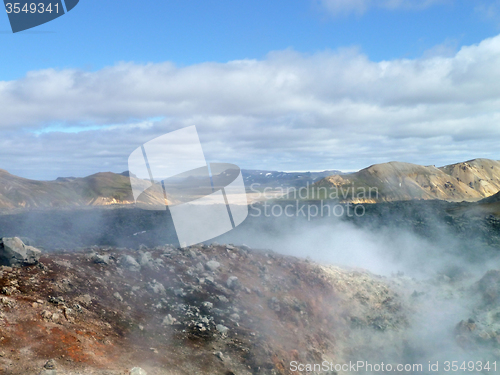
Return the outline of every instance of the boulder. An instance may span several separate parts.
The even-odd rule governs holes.
[[[242,285],[241,283],[236,276],[230,276],[227,281],[227,287],[233,290],[237,290],[242,289]]]
[[[221,266],[220,263],[214,260],[213,260],[206,262],[206,268],[209,270],[214,272]]]
[[[174,325],[176,321],[177,320],[170,315],[172,314],[168,314],[163,320],[162,325],[169,326]]]
[[[151,265],[154,265],[154,260],[150,252],[145,252],[140,255],[138,262],[141,266],[151,267]]]
[[[134,272],[140,271],[141,267],[139,263],[131,256],[129,255],[125,255],[127,256],[122,257],[121,262],[122,267],[123,267],[131,271],[136,271]]]
[[[38,263],[41,254],[40,250],[32,246],[25,245],[21,239],[17,237],[3,237],[0,241],[0,265],[6,266],[17,267],[28,265],[32,265]]]
[[[109,265],[110,263],[110,259],[109,255],[107,255],[93,254],[91,257],[91,261],[92,261],[97,264],[102,264]]]
[[[155,280],[151,281],[153,282],[148,283],[148,288],[153,292],[156,294],[165,294],[166,292],[166,290],[163,284],[160,283]]]
[[[216,327],[217,331],[222,334],[227,334],[227,333],[229,330],[229,328],[221,324],[217,324]]]

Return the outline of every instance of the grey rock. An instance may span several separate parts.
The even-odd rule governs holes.
[[[170,325],[170,326],[175,324],[176,320],[176,319],[171,316],[171,314],[168,314],[163,320],[162,325],[166,325],[166,326]]]
[[[206,301],[202,303],[202,306],[207,309],[209,310],[213,308],[213,303]]]
[[[63,297],[57,297],[49,296],[48,299],[49,302],[58,305],[64,305],[65,303],[65,301]]]
[[[41,254],[40,250],[32,246],[25,245],[19,237],[3,237],[0,241],[0,265],[15,267],[19,267],[25,265],[32,265],[38,263]]]
[[[221,324],[217,324],[219,325],[216,325],[216,328],[219,333],[223,334],[227,334],[227,333],[229,330],[229,328]]]
[[[224,357],[223,353],[219,351],[220,352],[216,352],[215,355],[215,356],[221,360],[222,361],[224,361]]]
[[[123,267],[131,271],[140,271],[141,267],[139,263],[131,256],[130,255],[126,255],[121,259],[121,263]]]
[[[277,312],[279,312],[281,309],[279,301],[276,297],[272,297],[268,302],[268,304],[269,308]]]
[[[215,284],[214,287],[214,289],[218,292],[222,294],[230,295],[234,293],[233,292],[223,286],[219,284]]]
[[[154,261],[150,252],[146,252],[140,255],[138,263],[142,266],[149,266],[154,265]]]
[[[241,283],[236,276],[230,276],[227,281],[227,287],[233,290],[237,290],[242,289],[242,285]]]
[[[154,265],[156,265],[158,267],[165,267],[163,259],[159,258],[158,258],[154,260]]]
[[[202,263],[200,262],[196,264],[196,268],[199,272],[203,272],[204,271],[204,267]]]
[[[91,257],[91,261],[97,264],[102,264],[109,265],[110,263],[110,259],[109,255],[103,255],[95,254]]]
[[[214,260],[213,260],[206,262],[206,268],[211,271],[213,272],[217,270],[221,265],[220,263]]]
[[[123,302],[123,297],[119,294],[121,293],[115,292],[113,295],[118,301]]]
[[[223,295],[218,295],[217,297],[220,301],[224,303],[228,303],[229,302],[228,298]]]
[[[166,290],[164,286],[160,283],[155,280],[151,281],[153,282],[148,283],[148,285],[149,289],[153,291],[156,294],[165,294]]]

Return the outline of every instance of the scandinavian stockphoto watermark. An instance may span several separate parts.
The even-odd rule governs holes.
[[[4,0],[5,7],[13,33],[18,32],[32,28],[51,21],[63,15],[73,9],[79,2],[79,0],[16,0]]]
[[[207,163],[195,126],[191,126],[158,137],[142,145],[132,152],[128,160],[131,186],[135,202],[142,208],[150,210],[166,210],[168,206],[179,242],[184,247],[210,240],[231,230],[243,222],[248,215],[248,206],[240,204],[235,197],[246,195],[245,187],[239,167],[233,164],[223,163]]]
[[[308,182],[305,186],[298,187],[280,187],[276,188],[266,187],[262,189],[260,183],[254,183],[250,187],[254,201],[250,205],[250,211],[249,215],[253,217],[280,217],[284,216],[289,217],[304,217],[309,221],[318,217],[359,217],[364,216],[366,211],[363,203],[370,202],[374,202],[378,200],[378,189],[374,187],[336,186],[329,187],[317,186]]]

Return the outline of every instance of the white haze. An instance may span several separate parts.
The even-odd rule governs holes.
[[[462,245],[463,240],[448,232],[446,226],[438,223],[440,235],[438,239],[429,239],[412,231],[399,228],[388,222],[386,226],[375,230],[358,227],[351,223],[336,219],[329,220],[325,219],[311,222],[281,218],[271,223],[269,233],[260,225],[248,224],[234,230],[216,240],[223,243],[227,242],[244,243],[252,247],[263,249],[270,249],[279,253],[305,258],[308,257],[318,262],[365,269],[375,274],[389,276],[401,272],[419,279],[429,278],[446,272],[453,267],[462,268],[469,274],[482,275],[486,270],[500,266],[498,257],[488,256],[486,264],[478,255],[477,262],[470,261],[471,257],[460,253],[459,249]],[[470,247],[470,254],[474,253],[475,249]]]
[[[252,246],[302,258],[307,257],[321,264],[330,264],[367,270],[376,275],[382,275],[410,308],[407,312],[410,326],[394,332],[377,332],[367,329],[351,332],[351,342],[364,348],[359,352],[357,360],[367,360],[373,362],[423,364],[425,374],[433,373],[427,371],[428,362],[440,361],[442,371],[443,361],[485,361],[487,351],[471,352],[465,351],[457,345],[455,327],[460,321],[470,319],[479,302],[470,289],[488,270],[500,268],[499,256],[480,257],[480,244],[471,243],[464,246],[464,240],[451,233],[442,222],[435,221],[438,238],[431,239],[395,225],[393,218],[386,217],[383,228],[359,227],[339,219],[326,219],[310,222],[298,220],[276,220],[263,225],[257,221],[218,239],[222,243],[233,241],[237,243],[244,242]],[[457,270],[463,272],[464,278],[446,282],[445,275],[451,275]],[[423,295],[414,298],[410,296],[414,291]],[[460,247],[465,248],[468,254],[459,253]]]

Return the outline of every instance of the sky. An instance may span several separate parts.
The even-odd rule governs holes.
[[[84,176],[103,171],[126,171],[128,155],[143,143],[168,132],[196,124],[207,161],[236,163],[240,168],[295,171],[335,169],[349,171],[392,160],[439,166],[480,157],[500,160],[500,0],[333,0],[145,1],[139,2],[82,0],[71,12],[49,23],[13,35],[5,13],[0,20],[0,168],[26,178],[49,180],[62,176]]]

